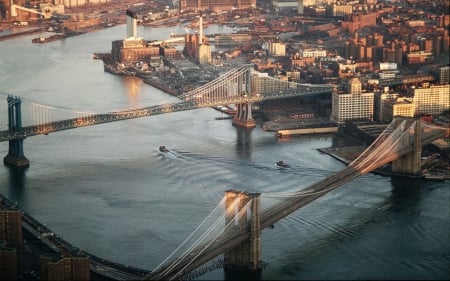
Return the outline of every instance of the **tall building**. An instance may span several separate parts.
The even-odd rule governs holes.
[[[441,67],[439,70],[439,80],[440,84],[449,84],[450,82],[450,66],[444,66],[446,67]]]
[[[351,78],[348,84],[349,93],[339,92],[333,92],[332,97],[332,112],[330,118],[333,123],[338,125],[343,125],[346,120],[364,120],[373,121],[374,101],[374,93],[367,93],[362,91],[362,86],[361,81],[357,78]]]
[[[268,55],[271,56],[285,56],[286,52],[286,44],[282,42],[277,38],[268,42]]]
[[[21,249],[23,245],[22,222],[22,211],[15,209],[0,209],[0,240],[6,241],[7,246]]]
[[[396,100],[399,95],[398,93],[395,93],[389,90],[389,87],[384,87],[384,91],[378,91],[374,93],[374,120],[381,121],[383,121],[384,111],[384,103],[389,100],[392,101],[392,100]]]
[[[7,246],[5,241],[0,240],[0,280],[17,280],[18,266],[18,261],[17,252],[16,248],[12,248]]]

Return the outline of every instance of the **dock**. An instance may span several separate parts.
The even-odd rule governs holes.
[[[29,28],[21,30],[5,30],[0,32],[0,41],[5,40],[16,38],[22,36],[38,33],[43,32],[43,28],[42,27],[38,27],[36,28]]]
[[[276,132],[276,136],[280,138],[298,135],[313,134],[321,134],[334,133],[338,132],[338,127],[325,127],[321,128],[311,128],[291,129],[287,129],[279,130]]]

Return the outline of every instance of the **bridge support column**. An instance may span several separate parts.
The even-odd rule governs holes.
[[[414,129],[414,137],[408,138],[404,141],[407,141],[406,145],[412,146],[412,151],[405,156],[393,161],[391,167],[393,173],[417,176],[422,174],[421,163],[422,148],[421,143],[421,138],[422,130],[420,120],[416,119],[416,123]],[[408,128],[413,123],[414,119],[408,120],[406,128]],[[395,122],[400,122],[404,119],[399,119]]]
[[[11,140],[9,142],[9,150],[7,156],[4,157],[4,163],[10,165],[18,167],[28,167],[30,163],[28,159],[24,156],[23,145],[23,138],[19,139]],[[8,105],[8,121],[9,131],[12,133],[22,130],[21,109],[21,99],[17,97],[9,96],[7,97]]]
[[[261,236],[260,215],[259,211],[260,207],[260,193],[249,193],[233,190],[229,190],[225,192],[227,198],[226,205],[227,209],[226,224],[230,223],[234,218],[237,212],[243,212],[232,227],[230,231],[249,231],[249,239],[232,249],[224,253],[224,265],[226,280],[229,279],[256,280],[260,279],[262,270],[261,253]],[[246,210],[242,210],[250,200],[250,218]],[[237,199],[239,203],[233,203]]]
[[[242,104],[236,104],[237,110],[236,114],[232,120],[232,124],[234,125],[252,128],[256,126],[256,122],[252,117],[252,112],[251,107],[252,109],[252,104],[250,103],[246,103]]]

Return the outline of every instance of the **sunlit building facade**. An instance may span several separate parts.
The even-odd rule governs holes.
[[[362,84],[358,78],[352,78],[349,83],[349,93],[341,92],[333,92],[332,97],[332,112],[330,118],[333,123],[339,126],[344,124],[346,120],[364,120],[373,121],[374,103],[374,93],[362,92]]]
[[[412,88],[411,91],[413,96],[416,114],[416,115],[425,114],[440,114],[447,110],[450,110],[450,84],[445,84],[447,85],[429,86],[430,87]]]

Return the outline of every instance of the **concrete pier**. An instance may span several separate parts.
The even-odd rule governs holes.
[[[236,114],[232,120],[232,124],[238,126],[240,126],[250,128],[256,127],[256,121],[253,119],[252,114],[252,109],[251,111],[252,104],[250,103],[246,103],[244,104],[236,104],[237,110]]]
[[[29,160],[24,156],[23,143],[23,138],[12,140],[9,141],[9,148],[7,156],[4,157],[4,163],[10,165],[18,167],[28,167],[30,164]],[[10,95],[7,97],[8,107],[8,124],[10,132],[16,132],[22,130],[21,109],[21,99]]]
[[[20,168],[25,168],[30,166],[30,161],[25,157],[14,157],[10,155],[8,155],[4,157],[4,163],[8,165],[13,166]]]

